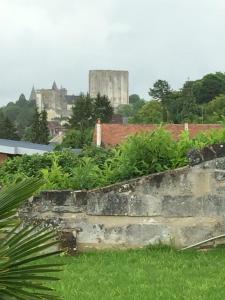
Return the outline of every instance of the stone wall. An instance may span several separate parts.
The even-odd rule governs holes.
[[[90,70],[89,73],[89,93],[91,97],[95,98],[99,92],[103,97],[103,95],[107,96],[112,106],[116,109],[119,105],[124,104],[129,104],[129,76],[128,71],[106,70]]]
[[[70,234],[77,241],[78,249],[140,247],[150,244],[154,244],[160,241],[164,243],[173,243],[178,247],[186,246],[220,234],[225,233],[225,157],[202,162],[198,165],[146,176],[92,191],[52,191],[44,192],[38,197],[31,199],[26,205],[23,211],[23,217],[29,221],[43,221],[58,226],[60,230]]]

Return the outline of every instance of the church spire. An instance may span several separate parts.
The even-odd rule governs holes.
[[[52,86],[52,90],[57,90],[58,89],[56,84],[55,79]]]
[[[36,100],[36,92],[34,86],[35,85],[33,85],[30,95],[29,100],[31,100],[29,101]]]

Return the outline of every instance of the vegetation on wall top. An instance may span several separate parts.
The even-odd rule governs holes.
[[[3,187],[28,177],[37,177],[45,179],[45,184],[41,189],[90,189],[105,186],[117,182],[165,170],[172,169],[188,165],[187,152],[194,148],[202,148],[207,145],[225,142],[225,129],[199,134],[196,138],[191,139],[188,132],[184,131],[178,141],[174,140],[169,132],[162,127],[151,132],[147,132],[131,136],[123,143],[117,147],[112,149],[104,149],[91,146],[85,147],[81,154],[78,155],[69,150],[30,156],[26,155],[8,160],[1,165],[0,170],[0,183]]]

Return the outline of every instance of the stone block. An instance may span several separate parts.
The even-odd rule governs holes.
[[[69,203],[72,203],[73,193],[72,191],[47,191],[41,193],[41,199],[50,204],[54,205],[61,206],[65,205]]]
[[[139,245],[143,246],[148,245],[152,245],[160,243],[160,242],[169,244],[172,240],[172,236],[170,235],[170,231],[167,225],[158,223],[154,224],[149,223],[151,224],[132,224],[127,226],[126,229],[125,233],[126,243],[130,245],[134,244],[135,245]]]
[[[162,216],[167,217],[186,217],[201,216],[202,214],[202,202],[201,198],[196,198],[192,196],[189,195],[185,196],[180,195],[176,196],[166,195],[163,197],[162,204]]]
[[[103,215],[107,216],[116,215],[128,215],[128,195],[121,193],[115,192],[111,191],[113,192],[105,193],[94,193],[94,192],[90,194],[89,195],[87,203],[87,214],[94,215]]]
[[[225,225],[224,223],[213,221],[215,222],[209,222],[207,219],[204,223],[204,219],[201,223],[193,224],[188,224],[184,226],[180,226],[178,230],[173,234],[175,235],[178,242],[182,247],[189,246],[194,244],[225,233]]]
[[[75,191],[73,195],[74,196],[73,199],[73,204],[77,207],[85,207],[87,204],[87,192],[85,191]]]
[[[132,195],[129,200],[129,216],[157,216],[161,215],[161,212],[162,200],[158,195],[158,197],[150,195],[143,194],[137,193],[139,194],[132,194]]]
[[[225,198],[223,195],[209,194],[202,197],[202,203],[203,211],[202,215],[203,215],[207,217],[224,217],[225,215]]]

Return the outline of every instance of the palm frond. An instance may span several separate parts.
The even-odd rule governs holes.
[[[9,299],[35,300],[40,299],[45,300],[60,299],[52,294],[52,289],[44,285],[42,282],[59,280],[53,275],[50,274],[61,271],[61,265],[57,264],[35,263],[35,262],[53,255],[60,253],[62,251],[46,252],[46,250],[54,246],[58,243],[56,233],[46,228],[42,228],[38,226],[23,226],[18,222],[18,218],[15,217],[16,212],[20,205],[37,191],[43,183],[42,180],[38,180],[31,178],[16,184],[0,192],[0,299],[4,300]]]

